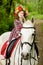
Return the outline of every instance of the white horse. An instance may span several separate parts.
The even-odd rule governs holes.
[[[32,21],[28,20],[23,24],[23,28],[22,28],[20,33],[21,35],[21,37],[17,43],[16,47],[14,49],[12,54],[10,58],[10,65],[37,65],[38,61],[36,50],[35,50],[33,42],[34,41],[34,37],[33,34],[35,33],[34,24],[33,25]],[[2,46],[4,41],[5,43],[6,39],[7,41],[11,32],[7,32],[7,33],[2,34],[0,38],[1,42],[0,43],[0,49]],[[6,59],[4,60],[1,59],[0,62],[3,64],[1,65],[6,65]],[[1,56],[0,55],[0,57],[1,57]],[[8,60],[8,62],[9,62],[9,61]],[[8,65],[9,65],[9,64],[8,63]]]
[[[1,53],[1,49],[3,45],[9,38],[11,32],[6,32],[1,35],[0,36],[0,51]],[[7,60],[2,58],[4,58],[3,54],[2,56],[0,52],[0,65],[5,65],[5,60]]]

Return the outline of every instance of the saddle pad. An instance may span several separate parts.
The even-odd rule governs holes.
[[[6,50],[9,44],[8,39],[3,45],[1,49],[0,48],[0,53],[4,58],[6,54]]]
[[[3,45],[0,52],[1,54],[1,56],[2,54],[5,59],[6,56],[6,51],[9,45],[8,39]],[[15,48],[17,43],[20,39],[20,36],[15,42],[13,48],[12,47],[10,57],[13,52],[14,48]]]

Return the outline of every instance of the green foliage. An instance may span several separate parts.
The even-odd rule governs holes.
[[[40,0],[39,4],[38,2],[38,12],[41,14],[43,14],[43,0]]]
[[[4,23],[2,24],[0,24],[0,34],[4,33],[5,32],[9,29],[9,26]]]
[[[13,16],[11,13],[11,18],[9,15],[9,18],[5,8],[2,6],[0,9],[0,34],[1,34],[8,31],[12,30],[13,26],[13,19],[14,21]]]
[[[12,16],[10,15],[8,20],[9,30],[10,31],[13,29],[14,25],[14,18],[12,14]]]
[[[31,19],[33,16],[35,19],[39,19],[43,20],[43,15],[41,13],[40,15],[37,11],[35,12],[30,12],[28,18],[29,19]]]
[[[32,19],[31,18],[33,15],[35,19],[43,19],[43,0],[38,1],[40,0],[0,0],[0,34],[1,34],[7,31],[11,31],[14,25],[14,13],[15,7],[21,4],[22,5],[26,8],[28,9],[29,13],[28,19]]]
[[[27,8],[29,12],[32,12],[32,7],[31,3],[27,3],[26,5],[26,9]]]
[[[31,2],[32,7],[32,11],[37,11],[38,3],[36,2]]]

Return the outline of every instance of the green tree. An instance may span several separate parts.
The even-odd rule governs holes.
[[[38,12],[41,14],[43,14],[43,0],[39,0],[38,5]]]

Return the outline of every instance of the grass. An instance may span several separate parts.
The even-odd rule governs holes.
[[[42,33],[43,31],[43,23],[42,21],[41,25]]]
[[[36,19],[38,19],[43,20],[43,14],[39,14],[38,12],[30,12],[28,18],[29,19],[33,18],[32,17],[32,16]]]

